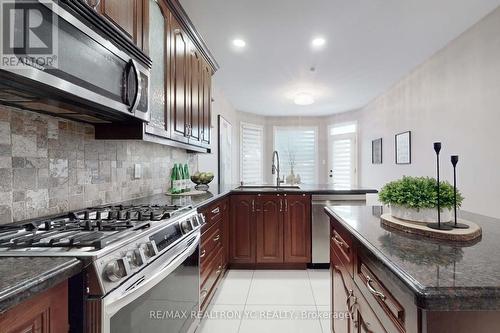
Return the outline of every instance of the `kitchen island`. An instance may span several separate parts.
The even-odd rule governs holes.
[[[340,206],[336,207],[326,207],[325,211],[331,218],[332,297],[333,311],[349,311],[353,317],[350,322],[332,320],[335,331],[348,332],[356,326],[376,327],[388,332],[497,332],[500,324],[500,265],[494,257],[500,250],[500,220],[461,211],[461,217],[474,222],[483,228],[482,239],[467,243],[451,243],[403,233],[382,226],[380,218],[384,208],[373,206]]]

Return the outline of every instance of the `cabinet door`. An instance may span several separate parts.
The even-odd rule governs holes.
[[[182,29],[179,23],[171,15],[171,40],[170,59],[171,79],[170,77],[172,106],[171,114],[172,120],[172,130],[171,134],[173,139],[183,142],[188,142],[189,126],[189,41],[187,35]]]
[[[203,60],[203,66],[202,81],[203,79],[202,88],[202,93],[203,95],[202,100],[201,123],[202,121],[201,130],[201,140],[203,146],[210,146],[211,138],[211,111],[212,99],[211,90],[212,70],[206,61]]]
[[[189,137],[189,143],[200,146],[201,142],[203,107],[202,109],[203,99],[203,81],[202,77],[203,73],[203,65],[201,55],[197,49],[192,44],[190,55],[190,110]]]
[[[283,263],[283,215],[282,213],[284,204],[283,201],[283,197],[279,195],[264,195],[258,197],[256,201],[257,218],[256,245],[256,259],[257,263]]]
[[[253,264],[256,262],[255,239],[255,197],[247,195],[235,195],[231,197],[231,205],[230,236],[230,262],[232,263],[249,264],[247,263]]]
[[[149,0],[150,26],[149,40],[150,44],[156,46],[151,49],[150,56],[153,64],[152,65],[150,83],[150,121],[146,128],[147,133],[163,137],[169,137],[169,130],[170,122],[168,113],[167,94],[167,87],[166,83],[168,79],[168,54],[167,50],[170,42],[169,35],[170,12],[162,5],[154,0]]]
[[[102,15],[115,25],[119,30],[140,48],[147,51],[148,37],[147,39],[148,25],[148,0],[101,0],[98,10],[101,15]]]
[[[296,263],[309,263],[311,260],[311,198],[307,195],[285,195],[284,220],[284,242],[285,246],[284,251],[284,258],[285,262]]]
[[[341,270],[342,268],[341,263],[337,256],[331,251],[331,270],[332,280],[331,278],[332,286],[332,313],[336,314],[332,320],[333,332],[338,333],[347,333],[352,332],[351,329],[349,306],[353,301],[353,290],[348,288],[348,287]]]
[[[56,333],[69,331],[68,316],[68,296],[67,281],[62,283],[20,304],[0,315],[0,332],[5,333],[26,333],[30,332],[43,333],[55,332]]]

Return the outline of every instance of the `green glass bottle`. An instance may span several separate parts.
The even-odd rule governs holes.
[[[181,165],[179,164],[178,166],[176,163],[175,170],[175,184],[176,194],[182,193],[182,180],[181,169]]]
[[[186,191],[185,188],[185,177],[184,170],[182,164],[179,164],[179,178],[180,176],[179,191],[180,193],[184,193]]]
[[[190,192],[191,188],[190,187],[190,176],[188,164],[186,163],[184,166],[185,185],[185,190],[186,192]]]
[[[176,189],[177,181],[176,177],[177,173],[177,164],[174,164],[174,167],[172,168],[170,180],[171,180],[171,185],[170,192],[173,194],[177,194],[177,187]]]

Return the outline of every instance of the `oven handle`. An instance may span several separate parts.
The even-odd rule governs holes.
[[[190,238],[189,241],[193,240],[192,244],[177,255],[169,262],[161,266],[159,270],[151,276],[141,281],[142,278],[137,279],[136,285],[128,283],[121,287],[104,298],[104,306],[106,321],[125,306],[131,303],[153,287],[171,273],[184,261],[195,252],[196,249],[199,245],[200,237],[201,237],[199,232],[195,237]],[[139,274],[139,276],[144,276],[144,274]],[[160,256],[157,260],[161,260]],[[151,265],[154,266],[154,261]],[[158,270],[156,269],[152,268],[152,270]]]

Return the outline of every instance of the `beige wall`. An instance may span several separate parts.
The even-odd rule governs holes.
[[[500,8],[492,13],[413,71],[385,93],[363,109],[359,119],[362,130],[360,137],[361,184],[368,187],[379,187],[388,181],[406,175],[435,175],[435,157],[432,142],[441,141],[443,145],[442,155],[442,170],[444,179],[452,180],[451,154],[459,154],[458,175],[459,186],[465,196],[464,209],[500,218],[500,212],[496,206],[500,201],[500,157],[498,145],[500,141],[500,60]],[[394,134],[407,130],[412,130],[412,164],[408,166],[394,165]],[[383,136],[384,165],[371,165],[371,140]]]

